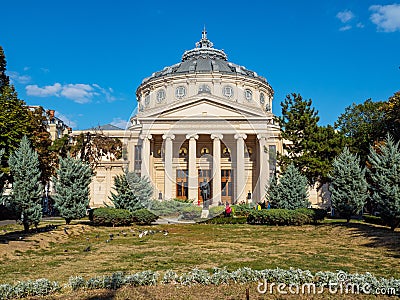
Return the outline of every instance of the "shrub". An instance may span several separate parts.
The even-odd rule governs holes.
[[[127,210],[107,207],[102,208],[98,208],[93,211],[93,224],[97,226],[130,226],[133,222],[132,213]]]
[[[363,218],[366,223],[374,224],[378,225],[387,226],[388,224],[380,217],[375,216],[371,215],[363,215]]]
[[[225,206],[213,206],[215,207],[210,207],[209,210],[209,217],[212,218],[216,217],[222,214],[225,210]]]
[[[210,224],[246,224],[247,221],[247,217],[243,216],[237,217],[230,217],[218,216],[216,217],[215,217],[206,221],[205,223]]]
[[[154,222],[158,219],[158,216],[146,209],[140,209],[133,212],[132,215],[133,222],[140,225],[149,225]]]
[[[233,214],[236,216],[245,216],[247,217],[250,213],[251,212],[255,210],[247,204],[238,204],[236,205],[232,205]]]
[[[191,206],[184,207],[182,211],[181,218],[185,220],[191,220],[202,217],[201,216],[202,208],[198,206],[190,205]]]
[[[186,203],[178,201],[172,200],[159,201],[153,200],[152,202],[151,200],[148,209],[158,216],[179,216],[182,212],[184,208],[193,205],[190,203]]]
[[[288,225],[299,225],[297,226],[314,223],[323,220],[327,213],[323,210],[317,209],[301,209],[291,210],[283,209],[271,209],[267,210],[253,211],[248,215],[247,220],[248,224],[273,225],[283,226]]]

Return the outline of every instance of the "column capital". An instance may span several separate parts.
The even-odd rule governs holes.
[[[211,139],[214,139],[212,140],[217,139],[222,140],[223,139],[223,135],[219,133],[215,133],[211,134]]]
[[[152,139],[152,135],[150,134],[141,134],[139,137],[144,140],[145,139],[151,140]]]
[[[165,140],[168,139],[174,140],[175,139],[175,135],[173,134],[165,134],[161,137]]]
[[[260,140],[264,140],[262,139],[267,140],[268,139],[268,135],[266,134],[257,134],[257,139]]]
[[[247,137],[247,135],[243,133],[238,133],[234,135],[234,137],[236,140],[241,139],[245,140]]]
[[[191,133],[193,134],[188,134],[186,135],[186,139],[192,139],[192,138],[197,140],[199,137],[200,136],[195,133]]]

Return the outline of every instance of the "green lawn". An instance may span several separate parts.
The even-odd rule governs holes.
[[[315,272],[322,270],[342,270],[353,273],[358,272],[370,272],[377,276],[400,278],[400,230],[393,232],[383,227],[356,222],[348,224],[340,222],[327,222],[317,226],[287,227],[254,226],[248,225],[206,225],[208,224],[140,226],[116,228],[93,227],[83,223],[75,223],[69,226],[59,225],[55,231],[24,235],[17,231],[22,230],[22,226],[14,225],[0,227],[0,240],[8,240],[9,244],[0,244],[0,265],[1,283],[12,283],[18,280],[35,279],[44,277],[65,284],[71,275],[81,275],[86,278],[96,275],[109,274],[115,271],[123,271],[131,273],[146,270],[163,270],[172,269],[178,272],[188,271],[195,267],[211,270],[212,267],[226,267],[230,270],[245,266],[255,269],[274,268],[278,267],[287,269],[291,267],[306,269]],[[153,230],[157,233],[139,238],[139,231]],[[107,243],[110,234],[114,235],[114,239]],[[163,235],[162,230],[168,230],[168,235]],[[63,232],[66,226],[68,234]],[[90,245],[90,251],[84,251]]]

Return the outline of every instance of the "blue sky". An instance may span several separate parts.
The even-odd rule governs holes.
[[[206,25],[209,38],[216,48],[225,50],[229,60],[256,72],[267,79],[275,91],[273,112],[280,115],[280,103],[288,93],[295,92],[312,101],[321,119],[321,124],[332,124],[348,105],[371,98],[375,101],[385,100],[400,89],[400,2],[359,0],[297,1],[127,1],[117,0],[111,1],[57,0],[48,1],[12,0],[1,4],[0,45],[4,48],[7,60],[7,69],[20,97],[30,105],[41,105],[48,109],[55,109],[61,118],[75,129],[83,129],[102,124],[112,123],[123,127],[123,120],[128,120],[136,106],[135,90],[144,78],[165,67],[179,62],[184,51],[193,48],[196,41],[200,40],[202,28]]]

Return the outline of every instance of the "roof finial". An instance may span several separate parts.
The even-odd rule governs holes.
[[[200,41],[196,43],[196,47],[199,48],[211,48],[213,47],[213,43],[207,39],[207,33],[205,25],[204,24],[204,28],[202,32],[202,37]]]
[[[204,28],[202,34],[202,38],[203,40],[207,40],[207,33],[205,25],[204,24]]]

